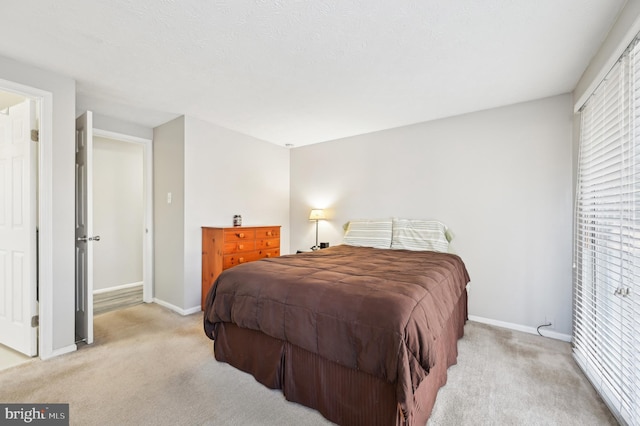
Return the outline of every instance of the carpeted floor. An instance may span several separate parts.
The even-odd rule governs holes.
[[[318,412],[285,400],[280,391],[268,390],[251,377],[213,359],[212,342],[203,334],[201,313],[183,317],[156,305],[145,304],[103,314],[95,317],[95,343],[70,354],[46,361],[37,361],[0,371],[0,402],[69,403],[71,425],[218,425],[225,426],[248,425],[330,425]],[[616,425],[615,420],[572,360],[568,343],[469,322],[465,327],[465,336],[459,343],[460,352],[457,366],[450,367],[448,383],[439,393],[429,425]]]

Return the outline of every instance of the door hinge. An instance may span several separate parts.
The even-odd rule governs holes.
[[[39,140],[39,131],[37,130],[31,130],[31,140],[34,142],[38,142]]]
[[[40,316],[36,315],[31,318],[31,327],[34,328],[39,326],[39,317]]]

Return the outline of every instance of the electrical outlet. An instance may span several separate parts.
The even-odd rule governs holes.
[[[545,315],[545,319],[544,324],[551,324],[547,327],[550,328],[555,328],[555,321],[552,315]]]

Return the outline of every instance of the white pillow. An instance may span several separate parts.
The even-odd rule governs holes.
[[[380,220],[358,220],[350,221],[343,239],[343,243],[347,245],[387,249],[391,248],[392,230],[392,220],[388,219]]]
[[[404,219],[394,218],[393,221],[392,249],[401,249],[417,251],[425,251],[448,252],[451,236],[448,230],[447,226],[438,221],[430,220]]]

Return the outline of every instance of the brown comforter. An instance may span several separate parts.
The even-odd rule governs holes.
[[[231,322],[241,327],[257,330],[275,338],[284,340],[333,362],[397,383],[397,397],[403,412],[408,414],[413,407],[413,393],[434,364],[434,355],[430,345],[439,335],[469,280],[465,266],[459,256],[442,253],[375,249],[342,245],[310,253],[285,256],[248,263],[226,270],[220,275],[207,297],[204,319],[205,333],[215,340],[216,323]]]

